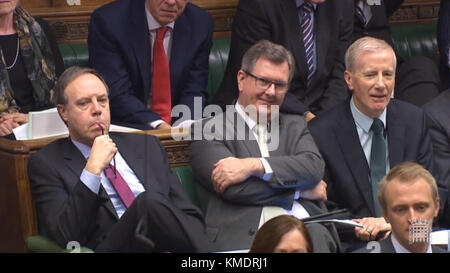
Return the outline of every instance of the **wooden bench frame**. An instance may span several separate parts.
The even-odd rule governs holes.
[[[64,136],[59,136],[34,140],[20,141],[16,141],[0,138],[0,221],[0,252],[28,252],[26,242],[28,237],[39,234],[35,207],[28,175],[28,161],[29,157],[43,147],[55,140]],[[189,159],[189,141],[185,140],[174,140],[171,130],[153,130],[136,132],[147,134],[154,135],[160,139],[167,152],[169,161],[172,167],[188,166],[190,164]],[[178,135],[188,134],[188,130],[184,130],[176,133]]]

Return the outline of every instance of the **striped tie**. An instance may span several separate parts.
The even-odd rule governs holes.
[[[308,69],[307,82],[307,86],[310,86],[315,71],[314,58],[314,36],[312,20],[313,10],[312,3],[306,2],[303,6],[303,12],[302,23],[301,27],[302,31],[304,44],[306,56]]]

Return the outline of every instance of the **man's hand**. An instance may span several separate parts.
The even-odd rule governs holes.
[[[252,175],[259,176],[263,176],[265,171],[262,162],[257,158],[248,158],[240,159],[233,157],[230,157],[219,160],[214,166],[214,169],[211,177],[213,182],[214,188],[216,192],[222,193],[230,186],[234,184],[242,182]]]
[[[373,217],[366,217],[368,218],[356,219],[352,219],[355,221],[363,225],[364,227],[365,228],[360,228],[356,227],[355,229],[355,233],[358,238],[364,241],[371,241],[376,240],[377,237],[380,232],[388,231],[387,232],[383,239],[387,237],[390,233],[391,229],[391,225],[385,221],[386,220],[382,217],[375,218]]]
[[[173,127],[168,124],[164,122],[160,124],[155,128],[158,129],[170,129]]]
[[[0,119],[0,136],[4,136],[13,133],[13,129],[27,122],[28,122],[28,114],[18,113],[12,113],[14,114],[9,114]]]
[[[327,199],[327,185],[325,181],[321,180],[314,188],[309,190],[303,191],[301,191],[301,198],[307,199],[309,200],[326,201]]]
[[[108,135],[102,135],[95,138],[88,161],[85,167],[86,170],[96,175],[100,176],[102,171],[109,165],[112,159],[118,150],[116,145]]]
[[[315,115],[311,112],[309,112],[307,113],[305,118],[307,122],[308,122],[317,116]]]

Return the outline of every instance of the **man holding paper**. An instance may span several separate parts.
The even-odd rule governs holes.
[[[71,67],[63,73],[56,85],[54,99],[61,117],[68,126],[70,137],[58,140],[47,146],[30,158],[29,165],[29,174],[38,215],[49,237],[65,248],[69,241],[75,241],[98,252],[203,252],[211,248],[206,237],[203,216],[197,207],[192,204],[175,174],[171,171],[165,151],[160,142],[154,136],[117,133],[107,134],[110,126],[109,102],[107,85],[96,71],[89,68]]]

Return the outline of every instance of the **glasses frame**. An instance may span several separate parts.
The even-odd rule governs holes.
[[[288,91],[289,87],[289,83],[285,82],[276,81],[261,77],[259,77],[245,70],[241,70],[245,73],[255,79],[255,85],[262,90],[266,91],[267,90],[274,84],[276,93],[285,93]],[[268,86],[267,87],[263,87],[264,84],[268,84]]]

